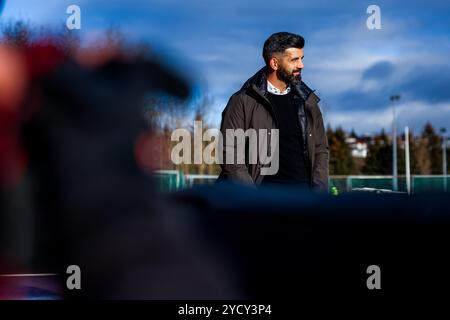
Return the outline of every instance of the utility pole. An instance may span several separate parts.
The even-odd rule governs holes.
[[[445,135],[446,131],[445,127],[440,129],[442,136],[442,160],[443,176],[444,188],[444,192],[448,191],[447,190],[447,160],[446,156],[447,146],[447,139]]]
[[[393,189],[394,191],[398,191],[398,180],[397,159],[397,137],[396,118],[395,101],[401,100],[400,99],[400,95],[393,95],[389,98],[392,102],[393,108],[392,133],[392,138],[393,164],[392,169]]]

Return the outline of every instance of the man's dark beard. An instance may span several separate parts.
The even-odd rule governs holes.
[[[278,68],[280,69],[276,70],[278,78],[283,81],[288,85],[293,84],[291,85],[295,85],[301,81],[301,73],[297,76],[294,75],[289,73],[283,68]]]

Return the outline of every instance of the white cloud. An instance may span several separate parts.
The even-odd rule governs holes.
[[[426,122],[430,122],[438,129],[445,126],[449,132],[450,126],[448,119],[450,119],[450,103],[429,104],[421,102],[414,102],[410,103],[403,103],[396,106],[397,123],[398,133],[403,132],[405,126],[409,126],[411,131],[417,134],[421,132]],[[331,111],[324,114],[324,119],[325,123],[329,123],[334,127],[340,126],[347,130],[355,129],[358,133],[370,134],[378,132],[383,128],[389,133],[392,128],[392,122],[393,114],[392,107],[384,110],[370,110],[342,112],[335,112]]]

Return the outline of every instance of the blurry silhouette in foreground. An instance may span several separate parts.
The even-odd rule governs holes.
[[[73,264],[80,265],[83,277],[83,290],[79,293],[72,291],[67,294],[89,298],[203,298],[233,297],[231,286],[215,257],[197,240],[185,214],[162,200],[156,191],[149,176],[138,166],[140,150],[137,141],[148,133],[141,111],[145,95],[152,92],[186,98],[190,91],[187,83],[147,55],[131,47],[117,47],[109,44],[103,48],[89,48],[74,52],[65,52],[54,39],[44,39],[18,46],[0,47],[0,63],[15,66],[6,59],[19,61],[17,67],[22,73],[12,69],[12,74],[21,76],[16,87],[21,100],[14,95],[1,97],[12,105],[16,122],[10,121],[9,109],[2,108],[1,118],[7,126],[2,126],[11,145],[2,155],[2,205],[7,203],[7,194],[17,194],[18,188],[28,189],[17,202],[30,202],[27,221],[15,221],[16,209],[11,204],[1,216],[6,220],[13,219],[15,224],[33,224],[29,229],[34,231],[31,265],[17,265],[13,253],[7,251],[1,265],[2,273],[14,273],[18,271],[57,272],[62,278],[61,287],[65,286],[66,267]],[[11,175],[22,157],[22,150],[26,150],[27,168],[23,165],[17,169],[22,174]],[[1,294],[8,295],[3,287]],[[7,183],[14,178],[16,183]]]

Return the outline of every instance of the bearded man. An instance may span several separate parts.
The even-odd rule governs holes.
[[[271,35],[264,43],[263,56],[266,65],[253,76],[247,80],[240,90],[232,95],[222,114],[221,133],[225,138],[223,150],[223,159],[227,159],[227,153],[236,153],[237,149],[234,138],[227,134],[227,129],[257,130],[266,129],[270,134],[275,128],[278,138],[274,145],[270,136],[267,140],[269,153],[275,151],[276,158],[271,161],[278,161],[277,171],[264,174],[264,168],[267,164],[260,160],[260,151],[253,157],[259,159],[253,163],[248,162],[252,157],[249,153],[254,152],[257,148],[247,144],[256,142],[246,136],[245,143],[246,159],[244,163],[226,161],[221,165],[222,171],[218,179],[235,182],[256,185],[266,184],[275,185],[292,185],[327,191],[328,185],[328,167],[329,155],[327,139],[324,128],[322,114],[318,106],[319,98],[301,79],[304,54],[304,40],[302,36],[286,32],[280,32]]]

